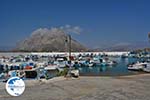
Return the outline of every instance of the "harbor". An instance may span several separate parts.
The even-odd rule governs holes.
[[[0,71],[0,77],[1,81],[7,81],[8,78],[17,76],[25,80],[28,79],[39,79],[43,78],[48,79],[55,77],[61,76],[65,76],[67,75],[69,70],[71,70],[73,76],[78,76],[76,77],[83,76],[122,76],[129,75],[142,74],[141,70],[143,70],[143,73],[145,72],[149,72],[149,65],[146,69],[146,63],[148,64],[149,64],[149,59],[148,55],[145,55],[143,59],[137,55],[131,56],[131,52],[87,52],[71,53],[71,57],[69,58],[69,54],[66,52],[59,52],[55,53],[1,53],[1,57],[0,62],[1,60],[0,66],[1,64]],[[131,66],[133,65],[142,62],[140,63],[145,63],[143,66],[138,65],[135,67],[140,67],[139,71],[134,71],[135,68]],[[68,59],[71,59],[71,63],[70,60]]]
[[[150,20],[150,1],[146,0],[71,0],[0,0],[0,10],[1,14],[0,19],[0,94],[0,100],[150,100],[150,24],[149,26]]]

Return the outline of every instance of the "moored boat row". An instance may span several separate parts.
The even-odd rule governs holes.
[[[79,71],[78,69],[79,67],[83,67],[106,66],[112,66],[118,63],[115,63],[117,62],[111,60],[107,57],[99,55],[95,55],[91,54],[92,55],[86,54],[88,55],[82,55],[80,54],[75,56],[75,55],[71,57],[71,63],[69,60],[68,56],[66,55],[45,56],[41,55],[42,56],[36,55],[25,55],[27,56],[21,55],[17,56],[5,57],[1,57],[0,62],[0,78],[7,78],[15,76],[18,76],[22,78],[48,78],[56,76],[57,74],[58,73],[62,71],[66,68],[69,69],[71,68],[73,74],[79,75]]]

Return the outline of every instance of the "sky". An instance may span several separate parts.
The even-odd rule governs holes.
[[[80,27],[83,31],[79,34],[72,34],[72,37],[79,41],[86,46],[94,48],[99,47],[108,46],[116,44],[121,44],[137,42],[142,41],[148,41],[147,35],[150,30],[150,0],[0,0],[0,46],[15,46],[17,42],[29,37],[34,30],[41,28],[61,27],[62,26],[68,25]]]

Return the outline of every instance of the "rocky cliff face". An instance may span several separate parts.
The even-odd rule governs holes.
[[[65,33],[62,29],[56,28],[49,29],[45,28],[42,28],[35,30],[31,35],[29,38],[27,38],[21,42],[17,44],[17,46],[15,50],[18,51],[40,51],[38,52],[43,51],[54,51],[52,52],[61,51],[68,51],[68,42],[67,42],[69,34],[65,34]],[[80,44],[80,43],[73,39],[71,39],[72,47],[72,51],[86,51],[87,49],[87,48]]]

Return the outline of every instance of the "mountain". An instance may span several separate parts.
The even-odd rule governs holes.
[[[42,28],[35,30],[31,35],[29,38],[27,38],[19,43],[18,42],[16,49],[15,47],[15,51],[38,51],[36,52],[45,51],[55,51],[53,52],[62,51],[68,51],[68,39],[69,35],[65,33],[62,29],[56,28],[46,29],[48,28]],[[72,51],[85,51],[88,49],[82,45],[78,42],[72,38],[71,39]]]
[[[99,50],[106,51],[128,51],[140,49],[149,48],[150,47],[150,43],[147,41],[139,41],[141,42],[127,43],[121,43],[115,44],[109,47],[103,48],[99,48]]]

